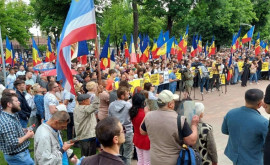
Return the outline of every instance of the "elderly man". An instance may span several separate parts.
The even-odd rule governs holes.
[[[2,96],[1,101],[1,105],[3,109],[3,110],[0,115],[0,150],[4,153],[4,157],[7,163],[11,165],[13,164],[17,164],[34,165],[34,161],[32,159],[28,150],[30,143],[28,140],[29,138],[33,137],[34,133],[33,131],[29,130],[25,134],[19,120],[17,113],[21,111],[20,102],[16,94],[7,93]]]
[[[179,99],[179,96],[175,94],[168,90],[163,90],[158,96],[158,105],[160,109],[155,111],[148,112],[145,117],[141,125],[140,132],[144,135],[148,134],[150,141],[150,150],[151,164],[156,165],[175,165],[179,156],[180,150],[181,149],[178,132],[177,122],[177,118],[178,114],[174,110],[175,104],[175,100]],[[184,117],[181,118],[181,123],[183,123],[183,127],[182,130],[184,143],[188,145],[195,145],[198,137],[197,132],[197,126],[199,121],[199,117],[195,115],[192,120],[191,125],[191,129]]]
[[[68,123],[70,119],[68,113],[64,111],[56,111],[52,116],[47,122],[42,123],[37,130],[35,135],[34,142],[34,149],[35,163],[41,165],[46,164],[51,165],[68,164],[68,158],[73,159],[71,160],[77,162],[77,157],[73,154],[73,150],[69,149],[74,143],[72,141],[66,142],[63,143],[60,133],[60,131],[66,129]]]
[[[80,143],[81,153],[82,156],[88,156],[95,155],[96,153],[96,137],[95,128],[97,123],[95,113],[94,113],[99,106],[99,98],[95,96],[94,100],[90,105],[90,95],[88,94],[82,94],[77,97],[77,101],[79,102],[79,105],[76,105],[74,112],[74,117],[75,131],[77,135],[77,138],[80,139]]]
[[[57,99],[55,95],[57,91],[58,92],[59,91],[59,87],[57,83],[55,82],[50,82],[48,85],[48,89],[49,91],[45,94],[44,99],[44,104],[45,116],[45,120],[49,120],[54,113],[57,112],[56,106],[59,105],[59,101]]]

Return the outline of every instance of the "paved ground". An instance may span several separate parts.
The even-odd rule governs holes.
[[[219,91],[215,91],[211,93],[207,94],[204,95],[204,101],[201,101],[201,96],[199,92],[199,89],[196,89],[195,97],[196,101],[202,102],[205,106],[205,114],[203,119],[203,121],[212,125],[214,129],[214,136],[216,141],[218,154],[219,165],[232,165],[232,162],[224,155],[224,151],[227,143],[228,138],[229,137],[221,133],[221,127],[223,120],[224,117],[229,110],[233,108],[239,107],[244,105],[244,94],[246,90],[253,88],[257,88],[263,90],[265,93],[265,89],[270,82],[265,80],[264,81],[260,81],[259,84],[248,84],[247,87],[241,87],[240,84],[227,86],[227,92],[225,95],[225,87],[223,86],[222,88],[224,93],[221,93],[219,97]],[[264,116],[268,119],[270,116],[266,114],[263,108],[260,108],[259,110],[263,116]],[[136,165],[136,161],[132,161],[132,165]],[[193,95],[192,98],[193,100]]]

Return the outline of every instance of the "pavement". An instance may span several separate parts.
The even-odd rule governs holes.
[[[233,163],[224,155],[224,151],[227,144],[228,136],[221,133],[221,127],[223,120],[224,116],[226,115],[229,110],[245,105],[244,96],[245,92],[249,89],[256,88],[260,89],[265,92],[266,88],[270,81],[266,80],[262,80],[264,81],[259,81],[259,84],[254,83],[252,84],[247,83],[247,87],[243,87],[239,84],[233,85],[228,85],[226,95],[225,92],[225,86],[222,86],[223,93],[218,91],[214,91],[211,93],[204,93],[204,101],[203,101],[200,93],[199,88],[195,88],[195,101],[203,103],[205,107],[205,111],[203,121],[213,126],[215,141],[216,141],[218,156],[218,165],[232,165]],[[263,116],[269,119],[270,115],[267,114],[262,107],[259,110]],[[137,161],[133,160],[131,165],[136,165]],[[191,98],[194,99],[194,93],[192,90],[192,94]]]

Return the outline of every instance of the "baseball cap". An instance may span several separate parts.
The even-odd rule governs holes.
[[[167,103],[172,102],[170,101],[175,100],[179,99],[179,95],[175,94],[174,95],[171,91],[167,90],[163,90],[160,94],[159,92],[158,98],[158,102]]]
[[[82,101],[90,98],[90,95],[88,94],[81,94],[77,97],[77,101]]]

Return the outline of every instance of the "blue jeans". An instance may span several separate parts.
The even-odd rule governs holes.
[[[202,94],[203,90],[204,84],[207,92],[208,91],[209,79],[205,77],[203,77],[202,79],[201,77],[200,89]]]
[[[251,84],[252,80],[255,80],[256,84],[258,80],[257,78],[257,74],[255,73],[251,74],[250,75],[250,82]]]
[[[4,154],[4,157],[6,161],[9,165],[34,165],[34,162],[30,155],[29,151],[28,149],[24,151],[15,155],[8,155]]]
[[[133,133],[126,133],[125,136],[125,143],[122,144],[120,148],[120,154],[123,156],[121,157],[124,162],[125,165],[131,165],[131,159],[133,155]]]
[[[20,119],[20,122],[22,126],[22,128],[27,128],[28,120],[26,120]]]
[[[257,72],[257,80],[260,80],[261,78],[261,70],[257,70],[256,74]]]
[[[174,94],[176,90],[177,84],[171,84],[171,82],[169,87],[171,92]]]

